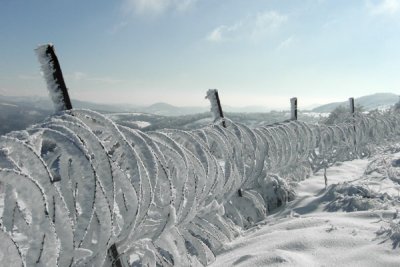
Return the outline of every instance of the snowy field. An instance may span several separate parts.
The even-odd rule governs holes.
[[[324,174],[323,170],[296,185],[296,199],[270,216],[264,221],[243,233],[243,235],[232,242],[225,245],[224,249],[217,255],[216,260],[211,266],[298,266],[399,266],[400,260],[399,246],[400,238],[399,209],[400,153],[393,153],[389,152],[382,153],[371,159],[355,160],[337,164],[327,170],[328,187],[325,189]]]

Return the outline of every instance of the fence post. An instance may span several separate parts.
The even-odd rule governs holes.
[[[354,104],[354,98],[352,97],[350,98],[349,99],[350,113],[351,113],[354,118],[355,109]]]
[[[48,90],[54,106],[56,112],[72,109],[72,105],[64,79],[58,59],[55,53],[54,46],[51,44],[44,44],[46,45],[41,45],[35,49],[37,55],[40,63],[44,78],[45,78]]]
[[[352,97],[350,98],[349,99],[349,103],[350,111],[352,118],[353,127],[354,137],[354,145],[355,153],[357,153],[357,148],[356,133],[355,116],[355,111],[354,98]]]
[[[211,104],[211,111],[213,115],[214,119],[214,121],[217,121],[218,119],[222,119],[222,125],[225,129],[226,128],[226,124],[224,119],[224,115],[223,113],[221,104],[219,96],[218,91],[217,89],[209,89],[207,92],[206,99],[210,99],[209,100]]]
[[[297,120],[298,116],[297,101],[297,97],[294,97],[290,99],[291,105],[291,118],[289,119],[293,120]]]

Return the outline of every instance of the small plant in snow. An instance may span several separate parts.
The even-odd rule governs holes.
[[[384,220],[389,225],[385,227],[381,226],[380,230],[378,230],[376,234],[380,236],[384,235],[385,236],[392,241],[393,249],[398,248],[400,244],[400,215],[398,209],[394,214],[392,219],[388,221]]]

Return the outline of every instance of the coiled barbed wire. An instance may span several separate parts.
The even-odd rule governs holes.
[[[399,139],[400,121],[396,113],[356,114],[351,122],[333,126],[313,125],[298,121],[290,121],[251,129],[246,126],[225,119],[226,128],[219,121],[207,127],[193,131],[165,130],[145,133],[115,124],[105,116],[89,110],[71,110],[59,114],[25,131],[16,132],[0,137],[0,181],[5,187],[4,209],[0,228],[2,263],[8,266],[111,266],[118,261],[128,265],[138,262],[152,266],[185,266],[207,265],[214,260],[214,254],[227,242],[237,236],[240,231],[265,218],[270,211],[294,198],[294,191],[287,183],[303,179],[312,172],[337,162],[370,155],[376,145]],[[117,256],[109,251],[116,250]]]

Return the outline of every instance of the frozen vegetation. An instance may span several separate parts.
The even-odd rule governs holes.
[[[289,121],[253,128],[225,119],[226,128],[218,122],[199,129],[188,131],[163,129],[145,132],[116,124],[106,116],[87,110],[72,110],[59,113],[39,125],[0,137],[0,175],[2,198],[0,260],[3,266],[110,266],[114,264],[126,266],[203,266],[213,264],[217,266],[262,266],[281,262],[290,265],[331,265],[356,262],[366,250],[375,248],[376,258],[371,254],[363,260],[371,265],[375,263],[393,264],[399,260],[396,253],[399,237],[398,215],[396,210],[398,203],[398,149],[395,145],[400,131],[400,117],[393,112],[358,113],[335,125],[310,124],[298,121]],[[355,254],[347,253],[349,261],[343,262],[333,255],[355,246],[361,246]],[[323,173],[326,168],[327,186],[326,190]],[[356,159],[350,163],[339,163]],[[259,249],[261,242],[265,249]]]

